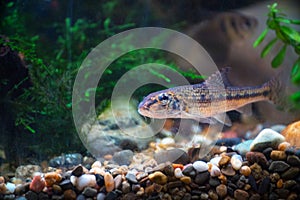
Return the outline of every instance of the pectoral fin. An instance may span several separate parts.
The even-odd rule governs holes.
[[[252,108],[251,104],[248,104],[244,106],[236,109],[236,111],[237,111],[243,114],[250,116],[252,113]]]
[[[228,114],[225,114],[221,115],[216,115],[212,118],[226,125],[227,126],[231,126],[232,125],[231,121],[227,115]]]

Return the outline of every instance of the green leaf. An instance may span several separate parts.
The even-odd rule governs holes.
[[[288,34],[288,37],[297,42],[300,43],[300,33],[297,31],[287,26],[281,26],[280,28],[282,32],[286,34],[287,36]]]
[[[287,18],[282,17],[278,17],[274,19],[275,21],[284,23],[289,24],[293,24],[300,25],[300,20],[287,19]]]
[[[277,38],[275,38],[269,42],[264,48],[261,53],[261,57],[264,58],[270,51],[276,42],[277,40]]]
[[[291,100],[298,104],[299,104],[300,100],[300,91],[298,91],[294,93],[290,96]]]
[[[286,52],[287,45],[284,45],[278,53],[274,58],[271,63],[272,67],[275,68],[276,68],[280,65],[281,65],[284,59]]]
[[[300,59],[298,59],[293,66],[291,73],[292,82],[296,84],[300,84]]]
[[[259,36],[253,44],[253,46],[254,48],[258,46],[260,43],[261,45],[262,40],[263,41],[267,34],[269,30],[267,27],[265,30],[264,28],[264,30]]]

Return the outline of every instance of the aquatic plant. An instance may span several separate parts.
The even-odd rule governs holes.
[[[294,63],[291,72],[291,79],[294,84],[300,85],[300,33],[290,25],[300,25],[300,20],[290,19],[283,13],[277,8],[277,3],[268,6],[269,9],[267,23],[266,21],[267,26],[259,36],[253,44],[254,48],[261,44],[270,30],[272,30],[276,33],[276,37],[271,40],[263,49],[261,53],[261,57],[264,58],[272,49],[277,42],[280,41],[284,44],[283,45],[271,62],[272,67],[275,68],[279,67],[283,62],[285,58],[286,54],[286,50],[288,46],[294,49],[295,53],[299,55],[298,59]],[[296,106],[300,108],[300,91],[294,93],[290,96],[292,101],[295,102]]]

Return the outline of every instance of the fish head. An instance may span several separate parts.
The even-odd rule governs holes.
[[[154,118],[162,119],[167,118],[178,118],[179,115],[180,117],[181,109],[180,103],[175,93],[169,90],[163,90],[163,91],[152,93],[145,97],[143,101],[139,104],[138,108],[138,112],[142,115],[147,117]]]

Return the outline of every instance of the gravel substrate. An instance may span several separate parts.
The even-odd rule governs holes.
[[[200,199],[236,199],[244,200],[249,199],[253,200],[260,199],[300,199],[300,149],[290,143],[279,133],[270,129],[264,129],[252,140],[241,142],[233,146],[229,146],[224,143],[220,146],[215,146],[205,158],[189,161],[185,158],[180,159],[176,162],[168,162],[158,163],[154,158],[154,153],[161,144],[150,144],[149,148],[140,153],[124,152],[119,152],[119,157],[123,158],[124,165],[119,165],[112,161],[114,156],[108,155],[97,161],[89,157],[80,158],[81,154],[71,154],[56,158],[47,164],[55,165],[44,167],[33,165],[19,166],[14,176],[3,174],[0,178],[0,199],[28,199],[32,200],[45,199],[86,199],[109,200],[120,199],[124,200],[147,199],[183,200]],[[191,157],[190,153],[197,149],[190,149],[189,154],[183,154],[187,157]],[[72,166],[72,160],[76,165]],[[128,159],[124,159],[127,154]],[[78,160],[82,161],[78,165]]]

